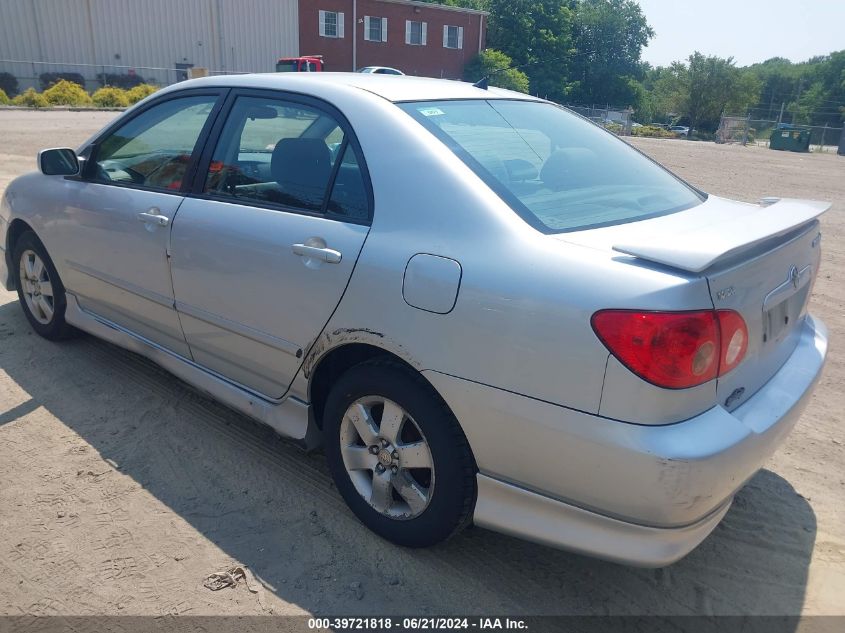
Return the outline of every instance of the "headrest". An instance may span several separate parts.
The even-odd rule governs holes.
[[[309,207],[320,206],[331,174],[331,154],[323,139],[301,138],[287,138],[279,141],[274,148],[271,159],[271,175],[281,188],[283,193],[299,199]]]
[[[540,170],[540,178],[547,187],[556,190],[569,186],[577,185],[590,170],[599,168],[595,165],[596,154],[588,148],[562,148],[554,151],[548,158]]]

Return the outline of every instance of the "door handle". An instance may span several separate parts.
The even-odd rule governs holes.
[[[148,212],[144,212],[138,213],[137,217],[139,221],[146,223],[164,227],[168,225],[170,221],[168,217],[160,214],[159,209],[153,208]]]
[[[342,255],[339,251],[325,247],[317,247],[299,243],[291,246],[293,253],[299,256],[315,259],[330,264],[336,264],[340,263],[342,259]]]

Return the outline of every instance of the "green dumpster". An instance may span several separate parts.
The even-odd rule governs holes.
[[[787,127],[779,127],[772,131],[770,138],[770,149],[779,150],[798,152],[809,152],[810,140],[810,129],[793,126]]]

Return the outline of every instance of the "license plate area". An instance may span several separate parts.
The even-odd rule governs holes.
[[[764,343],[777,343],[782,341],[796,326],[805,310],[811,284],[804,284],[796,293],[765,311],[764,316],[765,329],[764,338]]]

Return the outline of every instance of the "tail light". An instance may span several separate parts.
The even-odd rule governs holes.
[[[745,356],[748,345],[748,336],[747,325],[740,314],[731,310],[721,310],[716,312],[720,324],[721,347],[719,376],[726,374],[738,366]]]
[[[603,310],[594,314],[591,320],[592,326],[600,340],[618,360],[634,373],[649,382],[663,388],[680,389],[697,386],[727,373],[740,364],[747,350],[748,338],[747,327],[741,315],[732,310],[680,312],[656,312],[621,310]]]

